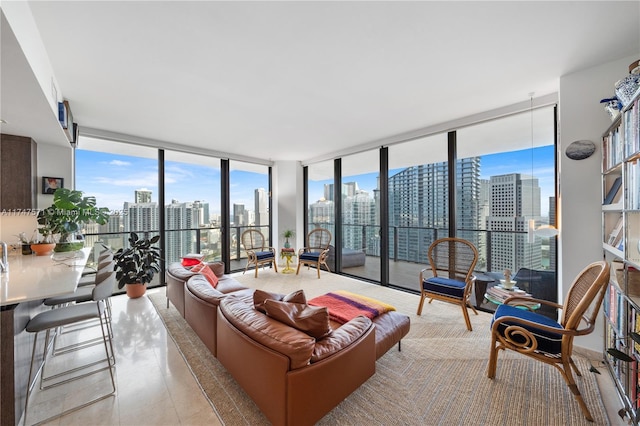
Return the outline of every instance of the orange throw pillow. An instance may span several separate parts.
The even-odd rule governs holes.
[[[209,282],[213,288],[217,288],[216,287],[218,283],[218,278],[213,271],[209,266],[203,263],[200,263],[192,267],[191,272],[198,273],[204,276]]]

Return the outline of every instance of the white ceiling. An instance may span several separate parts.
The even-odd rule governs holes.
[[[533,91],[536,97],[557,92],[560,76],[640,52],[640,1],[526,2],[305,2],[171,2],[29,1],[32,11],[64,98],[68,99],[79,128],[92,128],[234,155],[273,160],[313,160],[353,147],[365,146],[392,139],[396,135],[527,100]],[[620,69],[621,79],[629,71]],[[10,122],[2,131],[10,132]]]

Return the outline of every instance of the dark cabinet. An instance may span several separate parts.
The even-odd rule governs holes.
[[[0,139],[0,210],[6,211],[16,209],[34,209],[37,205],[37,143],[29,137],[1,134]]]

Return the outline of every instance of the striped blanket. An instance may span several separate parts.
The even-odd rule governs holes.
[[[331,292],[314,298],[306,302],[310,305],[327,307],[329,312],[330,318],[335,321],[343,324],[360,315],[373,319],[378,316],[386,312],[397,310],[393,306],[374,299],[342,290]]]

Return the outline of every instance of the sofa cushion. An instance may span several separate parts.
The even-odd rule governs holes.
[[[281,322],[304,332],[317,339],[321,339],[332,332],[329,322],[329,314],[326,307],[317,307],[311,306],[301,303],[289,303],[289,302],[266,299],[263,305],[267,315]]]
[[[207,264],[218,278],[222,277],[224,275],[225,265],[223,262],[217,261],[215,262],[208,262]]]
[[[258,289],[256,289],[253,296],[254,303],[254,307],[261,312],[266,313],[264,306],[264,302],[267,300],[274,300],[295,303],[299,303],[306,304],[306,298],[303,290],[297,290],[286,295],[275,293],[268,292]]]
[[[181,265],[181,262],[174,262],[169,265],[168,269],[168,273],[174,277],[182,280],[186,281],[195,274],[195,273]]]
[[[211,268],[207,264],[203,263],[198,263],[200,264],[195,265],[191,268],[191,272],[198,273],[204,276],[213,288],[216,288],[218,284],[218,278]]]
[[[250,338],[259,343],[289,358],[290,362],[290,369],[298,369],[309,364],[315,343],[315,339],[303,332],[274,319],[256,310],[252,305],[241,298],[234,296],[230,296],[223,299],[220,304],[221,312],[232,325]]]
[[[190,278],[186,283],[187,289],[195,296],[207,302],[217,306],[221,298],[222,298],[226,295],[217,288],[213,288],[207,279],[203,275],[197,274]]]
[[[371,320],[365,317],[361,316],[353,319],[347,323],[334,330],[330,335],[316,342],[311,360],[312,363],[316,362],[328,357],[353,343],[355,341],[372,326]]]

